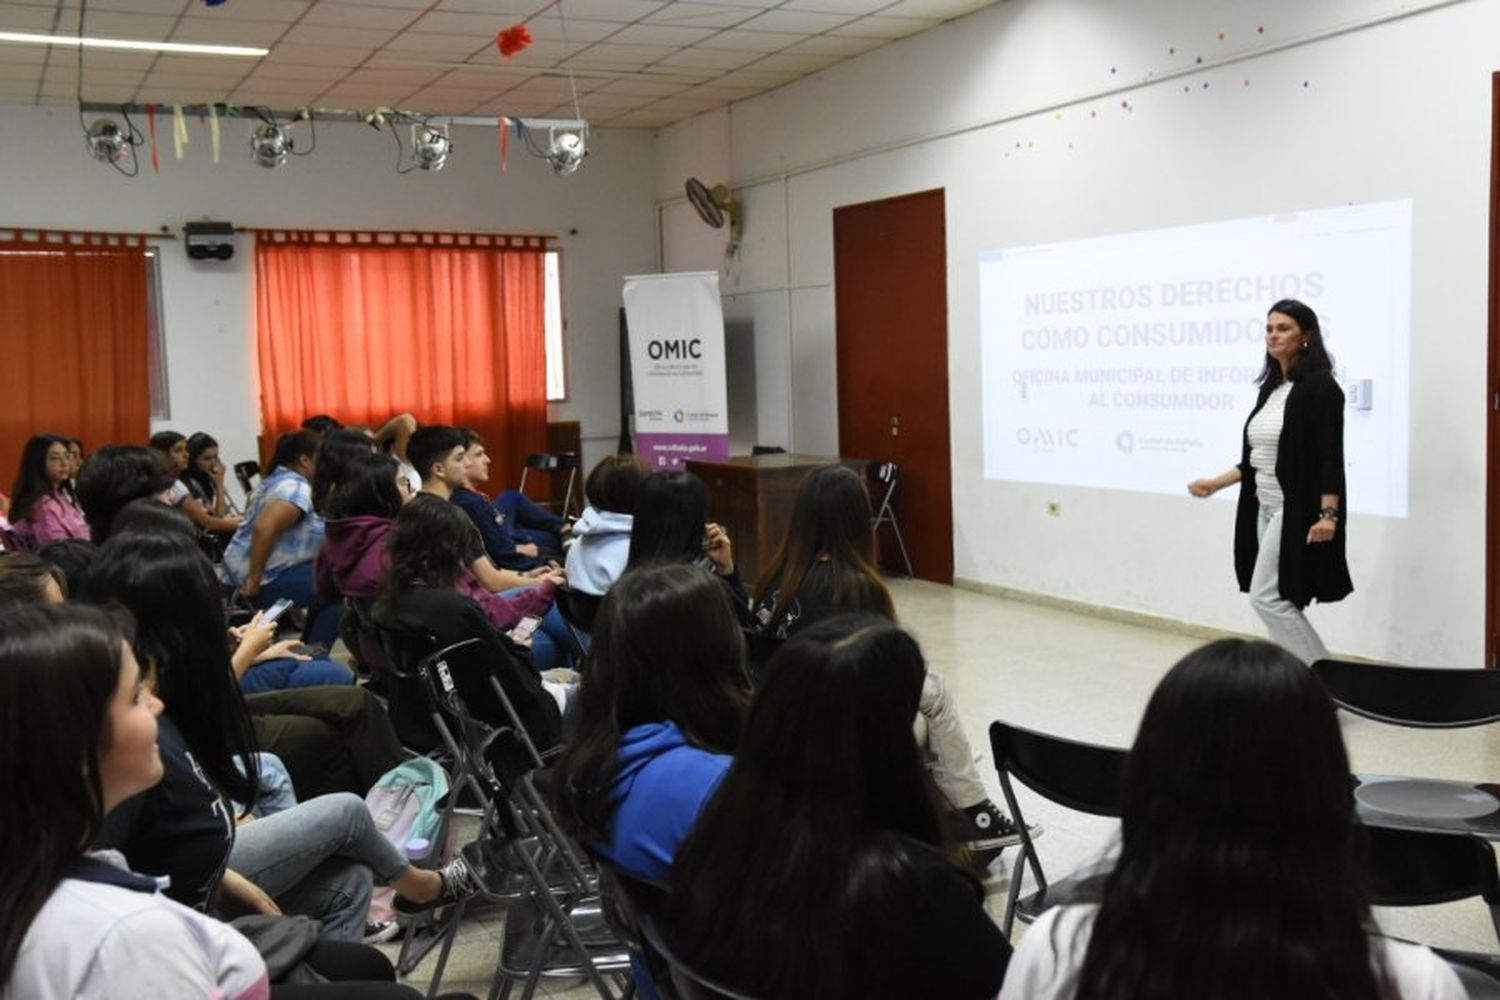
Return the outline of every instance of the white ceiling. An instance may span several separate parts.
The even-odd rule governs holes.
[[[305,106],[358,110],[384,106],[420,113],[574,117],[567,71],[574,73],[581,116],[596,125],[658,127],[782,85],[832,64],[994,3],[990,0],[367,0],[229,0],[211,8],[201,0],[87,0],[86,34],[121,38],[256,45],[272,50],[262,59],[86,50],[82,94],[87,101],[180,104],[217,102],[290,108]],[[0,42],[0,103],[69,104],[78,97],[77,50]],[[78,0],[0,0],[0,30],[77,33]],[[499,56],[495,33],[524,20],[535,41],[511,59]]]

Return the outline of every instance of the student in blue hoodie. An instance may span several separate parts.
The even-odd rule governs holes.
[[[596,617],[593,648],[586,660],[567,747],[556,767],[557,815],[565,829],[630,876],[659,883],[667,880],[676,851],[728,769],[747,706],[743,642],[735,612],[722,585],[693,565],[677,563],[644,566],[626,573],[607,593]],[[636,977],[645,997],[655,996],[639,962]]]

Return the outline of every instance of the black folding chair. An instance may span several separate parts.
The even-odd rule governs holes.
[[[892,505],[893,497],[899,482],[900,470],[898,463],[871,461],[867,468],[867,476],[878,485],[879,501],[873,517],[873,530],[878,534],[881,524],[889,524],[895,536],[906,570],[907,578],[914,578],[913,568]]]
[[[686,962],[678,957],[666,940],[656,917],[650,913],[641,913],[641,929],[649,950],[659,955],[668,968],[670,981],[679,1000],[757,1000],[753,996],[738,991],[718,982],[695,970]],[[773,955],[767,960],[775,960]]]
[[[1041,867],[1034,843],[1013,788],[1012,776],[1043,797],[1073,810],[1104,817],[1119,818],[1122,781],[1127,750],[1079,742],[996,721],[989,727],[992,754],[1006,804],[1021,836],[1020,852],[1014,863],[1002,931],[1009,937],[1017,913],[1028,923],[1051,905],[1068,902],[1107,873],[1108,866],[1091,866],[1050,887]],[[1024,900],[1020,899],[1024,869],[1029,864],[1038,890]]]
[[[1379,906],[1402,907],[1439,904],[1479,896],[1488,907],[1493,927],[1500,942],[1500,876],[1493,850],[1487,842],[1471,836],[1364,826],[1367,839],[1366,880],[1371,903]]]
[[[1442,669],[1361,663],[1331,659],[1317,660],[1311,668],[1338,706],[1359,716],[1388,724],[1412,728],[1461,728],[1500,722],[1500,671],[1481,669]]]
[[[242,489],[248,505],[248,499],[253,491],[255,478],[262,474],[258,461],[252,459],[237,463],[232,467],[235,477]]]
[[[574,493],[579,467],[579,459],[575,452],[535,453],[527,455],[523,465],[518,490],[525,495],[528,473],[533,472],[547,473],[550,482],[555,483],[558,475],[566,474],[565,495],[563,501],[532,499],[541,507],[557,510],[563,517],[567,517],[574,512]]]

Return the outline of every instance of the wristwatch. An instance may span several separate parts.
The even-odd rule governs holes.
[[[1336,507],[1324,507],[1319,510],[1319,520],[1328,520],[1336,522],[1340,519],[1339,509]]]

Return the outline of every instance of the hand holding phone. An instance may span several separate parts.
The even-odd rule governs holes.
[[[533,635],[542,620],[537,616],[526,616],[513,628],[507,633],[511,639],[519,644],[529,646]]]
[[[288,610],[293,606],[293,602],[288,599],[284,598],[275,602],[260,618],[261,624],[273,624]]]

